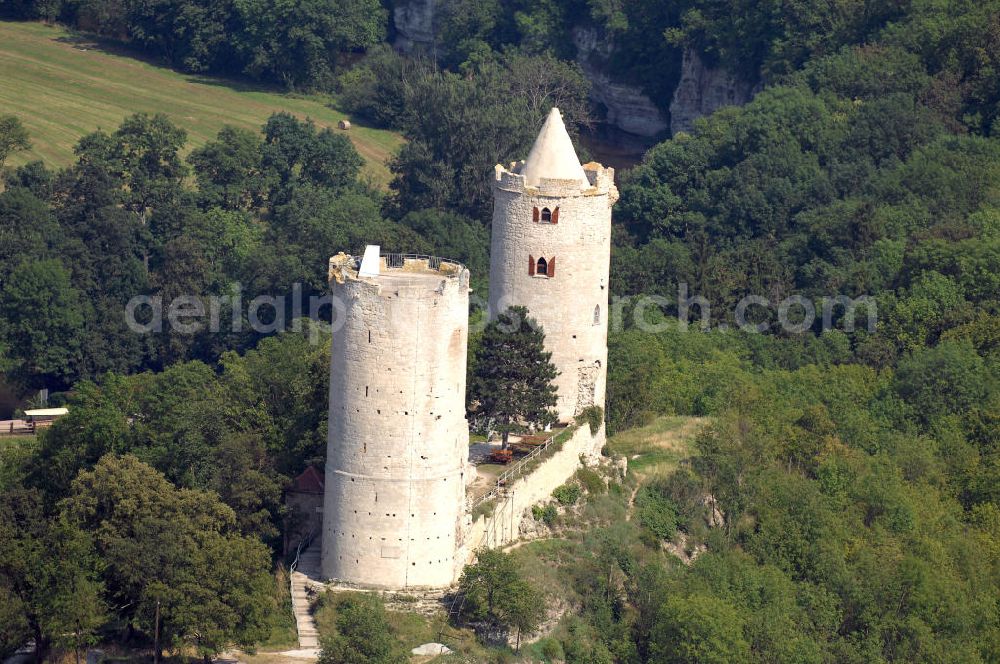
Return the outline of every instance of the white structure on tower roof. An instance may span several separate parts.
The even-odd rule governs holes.
[[[578,183],[581,189],[591,186],[580,162],[564,124],[558,108],[552,108],[524,164],[522,171],[526,185],[538,187],[543,178],[548,179],[574,181]]]

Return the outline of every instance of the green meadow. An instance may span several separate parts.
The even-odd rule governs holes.
[[[80,137],[99,128],[113,131],[124,117],[136,112],[162,112],[188,133],[188,150],[212,139],[224,124],[258,129],[273,112],[284,111],[313,119],[318,125],[335,127],[342,118],[353,122],[348,134],[366,163],[366,174],[383,187],[391,177],[385,163],[403,142],[399,134],[358,124],[348,115],[337,110],[328,97],[291,94],[263,86],[203,76],[180,73],[131,56],[119,48],[61,28],[37,23],[0,22],[0,114],[18,114],[31,135],[32,149],[8,159],[8,166],[41,159],[50,167],[64,166],[73,159],[73,148]]]

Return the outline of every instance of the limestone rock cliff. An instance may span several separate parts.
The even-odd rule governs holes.
[[[655,136],[669,129],[673,133],[690,130],[695,119],[710,114],[722,106],[746,104],[757,90],[753,85],[738,79],[722,68],[708,66],[695,50],[684,51],[681,76],[670,104],[670,122],[656,103],[637,86],[620,83],[609,74],[607,64],[612,56],[614,45],[600,30],[593,27],[576,26],[572,31],[572,39],[577,52],[576,60],[591,83],[591,95],[594,101],[605,108],[607,122],[630,134],[645,137]],[[396,31],[395,47],[404,52],[433,53],[436,37],[436,11],[449,0],[398,0],[392,14]]]
[[[396,48],[406,53],[432,51],[435,39],[435,10],[439,0],[407,0],[396,3],[393,12],[393,21],[396,28],[396,35],[395,44]]]
[[[608,122],[629,133],[647,137],[654,136],[666,130],[668,125],[662,112],[640,88],[616,82],[606,73],[602,65],[610,57],[613,46],[610,42],[601,38],[594,28],[575,27],[572,33],[574,44],[577,50],[577,60],[591,84],[591,97],[606,108]]]
[[[670,128],[672,134],[690,131],[695,119],[708,115],[723,106],[744,104],[751,100],[757,90],[753,85],[737,79],[725,69],[706,65],[697,52],[689,48],[684,51],[680,81],[675,90],[670,106]]]

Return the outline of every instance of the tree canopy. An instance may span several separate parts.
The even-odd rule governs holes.
[[[521,431],[528,427],[542,427],[555,422],[556,387],[551,383],[558,373],[551,361],[551,353],[544,350],[544,332],[525,307],[511,307],[486,326],[475,353],[473,381],[469,389],[471,414],[486,428],[501,433],[505,448],[510,433]]]

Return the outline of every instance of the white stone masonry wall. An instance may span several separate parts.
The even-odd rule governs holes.
[[[391,589],[446,587],[453,583],[465,560],[457,560],[455,553],[463,545],[466,472],[468,468],[468,429],[465,417],[465,387],[468,310],[468,271],[449,276],[427,269],[385,271],[373,279],[350,277],[332,284],[334,295],[346,304],[346,324],[334,333],[331,362],[329,433],[326,472],[322,570],[328,579],[364,586]]]
[[[611,229],[611,207],[617,199],[612,170],[589,164],[585,169],[594,186],[584,190],[557,180],[543,180],[540,187],[525,187],[523,177],[513,171],[498,167],[494,190],[494,211],[491,242],[490,307],[493,317],[512,305],[526,306],[546,332],[546,346],[559,373],[555,383],[558,389],[557,411],[560,421],[568,421],[583,408],[592,404],[604,406],[605,396]],[[555,259],[554,276],[530,275],[529,262],[544,257],[549,264]],[[558,224],[533,222],[534,207],[558,210]]]
[[[570,480],[581,466],[580,455],[592,459],[599,455],[605,441],[605,431],[603,425],[596,435],[591,434],[588,424],[582,424],[556,453],[541,463],[529,474],[512,483],[505,498],[500,499],[493,514],[488,517],[481,517],[470,525],[467,541],[466,556],[470,562],[477,549],[483,546],[493,547],[504,546],[517,540],[521,522],[528,508],[550,496],[554,489]]]

